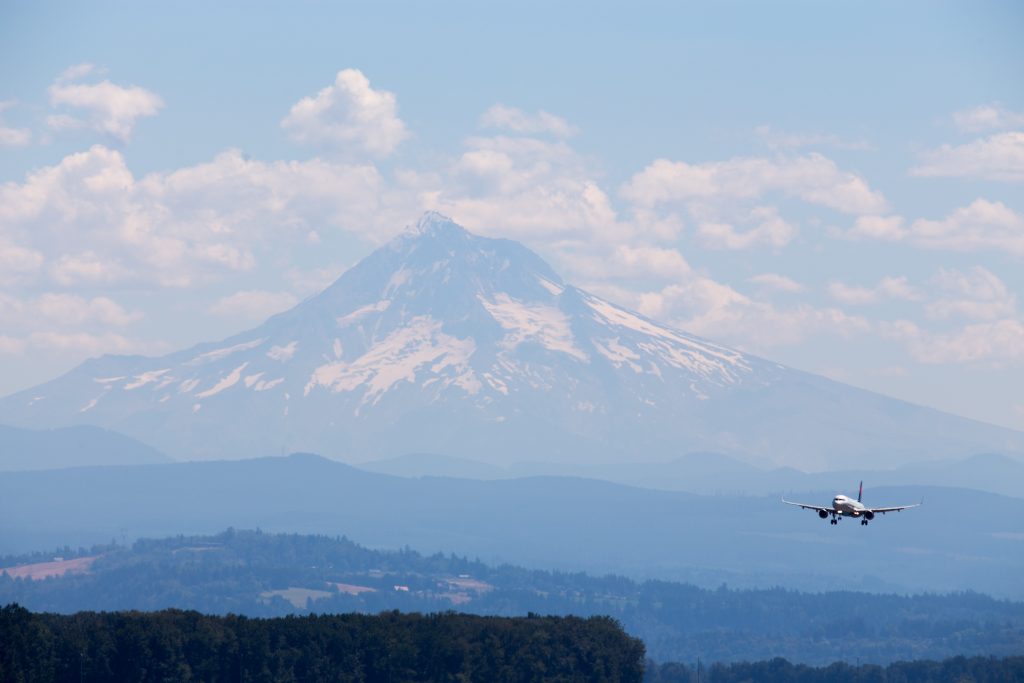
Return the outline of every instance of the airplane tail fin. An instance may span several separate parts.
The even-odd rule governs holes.
[[[863,481],[861,481],[859,487],[858,498],[858,502],[861,502],[863,489]]]

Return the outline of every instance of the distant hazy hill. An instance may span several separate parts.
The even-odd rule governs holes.
[[[511,478],[517,475],[511,470],[503,467],[465,458],[426,453],[413,453],[397,457],[359,463],[355,466],[367,471],[404,477],[422,477],[426,476],[464,478],[486,480]]]
[[[1019,515],[1020,499],[961,489],[913,487],[871,488],[869,501],[874,504],[911,503],[924,496],[925,507],[876,519],[866,528],[848,520],[833,528],[808,512],[780,504],[778,497],[699,496],[687,493],[639,489],[596,480],[550,477],[487,481],[441,478],[409,479],[370,473],[310,455],[255,460],[9,473],[0,474],[0,553],[103,542],[113,538],[214,532],[229,526],[345,535],[376,548],[410,546],[419,550],[466,553],[489,561],[695,581],[704,585],[781,585],[806,589],[847,588],[908,591],[973,589],[998,595],[1024,597],[1024,542]],[[834,489],[798,494],[809,502],[827,503]]]
[[[1024,453],[1024,433],[983,424],[878,395],[770,362],[657,323],[563,281],[544,260],[516,242],[475,236],[438,214],[428,214],[414,227],[355,265],[322,293],[242,334],[156,358],[108,356],[88,361],[62,377],[0,400],[3,421],[25,427],[56,427],[87,422],[136,437],[179,459],[222,459],[307,451],[358,461],[418,453],[437,453],[502,465],[531,460],[582,463],[664,461],[694,451],[724,452],[766,466],[793,466],[812,471],[850,466],[885,467],[920,460],[963,457],[983,451]]]
[[[600,577],[486,564],[451,555],[425,556],[415,552],[370,550],[346,539],[231,530],[214,536],[140,540],[133,547],[102,547],[80,561],[91,561],[87,571],[44,581],[11,581],[0,577],[0,606],[11,601],[37,611],[197,609],[212,614],[230,613],[261,617],[290,614],[400,611],[429,613],[453,610],[486,615],[523,616],[532,613],[587,616],[605,614],[618,619],[630,634],[643,640],[650,656],[659,661],[735,661],[784,656],[792,661],[823,664],[841,660],[880,664],[903,658],[937,658],[969,654],[1004,655],[1017,653],[1024,638],[1024,603],[997,600],[975,593],[905,596],[841,592],[811,593],[780,590],[701,589],[691,585],[659,581],[640,583],[615,576]],[[831,637],[837,613],[850,625],[839,638]]]
[[[31,430],[0,425],[0,471],[49,469],[93,465],[120,465],[161,463],[171,461],[167,456],[155,449],[132,438],[104,429],[91,426],[79,426],[48,430]]]
[[[854,469],[809,473],[792,468],[761,468],[722,454],[710,453],[694,453],[668,461],[657,463],[648,462],[604,464],[523,462],[509,467],[500,467],[467,459],[429,454],[412,454],[396,458],[357,464],[360,469],[406,477],[440,476],[487,480],[533,476],[571,476],[592,478],[647,488],[705,494],[752,495],[815,490],[854,491],[859,481],[864,481],[869,498],[877,487],[922,485],[974,489],[1019,498],[1024,497],[1024,461],[1000,454],[980,454],[959,460],[913,463],[886,470]]]

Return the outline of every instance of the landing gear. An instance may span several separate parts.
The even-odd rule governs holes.
[[[830,521],[831,526],[832,525],[836,525],[838,524],[838,520],[834,518]]]
[[[868,520],[866,519],[862,519],[861,521],[861,525],[864,526],[868,525]]]

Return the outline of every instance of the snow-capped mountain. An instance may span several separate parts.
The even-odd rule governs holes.
[[[1024,452],[1024,434],[924,409],[781,366],[666,327],[565,283],[541,258],[516,242],[476,237],[439,214],[433,213],[349,270],[322,293],[240,335],[158,358],[107,356],[86,362],[61,378],[0,400],[0,422],[38,428],[90,423],[129,434],[180,458],[228,458],[307,451],[357,460],[430,451],[498,463],[527,460],[586,462],[668,459],[695,450],[722,450],[752,460],[817,469],[849,464],[849,458],[874,466],[988,450]]]

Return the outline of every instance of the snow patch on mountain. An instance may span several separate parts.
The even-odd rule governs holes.
[[[377,403],[383,394],[400,382],[416,383],[419,371],[425,370],[434,375],[448,374],[445,386],[453,384],[470,394],[475,394],[481,386],[468,362],[476,349],[473,339],[460,339],[442,332],[442,323],[427,316],[417,316],[376,343],[364,354],[350,363],[341,361],[321,365],[314,370],[304,389],[304,395],[308,396],[318,386],[335,393],[364,389],[363,402]]]
[[[494,390],[506,396],[509,394],[508,384],[491,373],[487,372],[482,375],[489,386]]]
[[[137,389],[151,383],[158,381],[162,376],[170,371],[169,367],[164,369],[156,370],[145,372],[135,376],[134,380],[123,387],[124,391],[129,391]]]
[[[385,288],[383,293],[385,297],[389,296],[396,290],[404,285],[412,279],[412,272],[408,269],[403,267],[394,273],[390,278]]]
[[[539,284],[553,295],[556,296],[561,295],[564,291],[564,287],[544,277],[537,277]]]
[[[261,338],[238,344],[228,347],[218,349],[200,354],[185,364],[187,365],[197,365],[220,360],[234,354],[260,346],[265,340]]]
[[[266,354],[266,356],[271,359],[283,362],[291,359],[294,355],[298,347],[298,341],[292,341],[285,345],[274,345]]]
[[[361,320],[371,314],[385,311],[390,307],[391,301],[386,299],[361,307],[350,313],[340,317],[336,321],[338,327],[345,327]]]
[[[242,373],[249,363],[245,362],[233,370],[226,376],[209,389],[195,395],[198,398],[207,398],[225,391],[239,382]]]
[[[281,384],[285,381],[285,378],[282,377],[271,380],[261,380],[257,382],[253,388],[256,391],[260,392],[269,390]]]
[[[567,316],[556,307],[538,303],[527,303],[513,299],[505,293],[498,293],[491,302],[481,295],[478,299],[492,317],[510,334],[505,335],[504,346],[510,351],[514,351],[522,342],[535,342],[550,350],[567,354],[583,362],[589,362],[589,356],[576,345]]]
[[[750,364],[741,353],[706,342],[696,340],[676,331],[652,323],[596,297],[586,295],[585,302],[597,315],[597,321],[621,327],[640,333],[649,339],[635,343],[637,350],[649,355],[656,355],[672,366],[692,372],[710,380],[719,380],[731,384],[738,383],[742,375],[752,372]]]
[[[601,341],[594,340],[593,344],[596,350],[611,362],[617,367],[624,365],[628,366],[635,373],[639,373],[644,372],[643,368],[634,361],[641,360],[641,355],[621,344],[618,337]]]

